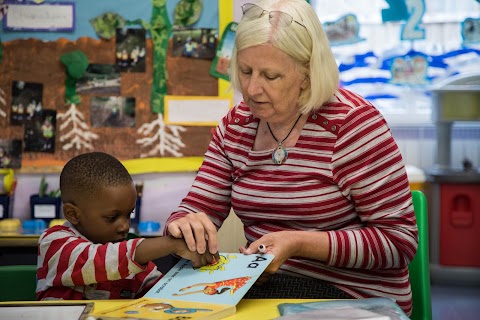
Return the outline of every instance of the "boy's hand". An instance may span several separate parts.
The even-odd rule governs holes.
[[[162,236],[164,237],[149,238],[143,239],[136,249],[135,253],[134,260],[141,265],[148,263],[148,262],[171,254],[175,254],[181,257],[192,261],[194,267],[200,267],[211,263],[215,260],[218,261],[220,257],[218,252],[211,254],[210,252],[206,251],[201,254],[196,251],[190,251],[187,246],[186,241],[182,238],[179,239],[172,236]]]
[[[183,239],[176,239],[177,245],[174,253],[179,256],[186,259],[190,260],[195,268],[196,268],[218,262],[220,257],[218,252],[214,254],[209,253],[211,252],[206,251],[202,254],[200,254],[196,251],[190,251],[187,245]]]

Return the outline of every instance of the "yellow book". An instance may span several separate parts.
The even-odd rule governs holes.
[[[148,320],[155,319],[199,319],[207,319],[211,320],[222,319],[236,313],[236,309],[235,305],[227,305],[203,303],[161,299],[151,298],[140,298],[110,309],[99,312],[93,312],[89,319],[107,320],[122,319]]]

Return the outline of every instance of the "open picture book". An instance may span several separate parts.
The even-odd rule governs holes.
[[[234,314],[238,303],[267,267],[274,257],[270,254],[258,254],[246,255],[238,253],[220,253],[220,259],[212,264],[198,268],[194,268],[191,262],[185,259],[181,260],[141,298],[111,309],[100,312],[93,312],[97,319],[133,318],[138,319],[171,319],[178,315],[188,316],[189,319],[221,319]]]

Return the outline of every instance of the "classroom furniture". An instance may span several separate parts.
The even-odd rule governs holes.
[[[0,291],[0,301],[36,301],[36,281],[37,265],[11,265],[9,266],[0,266],[0,283],[2,288]]]
[[[413,296],[413,306],[414,310],[412,316],[412,320],[423,319],[430,320],[432,316],[430,286],[429,257],[428,217],[427,202],[425,196],[421,191],[413,190],[412,195],[413,202],[419,233],[419,244],[416,256],[409,265],[410,276]],[[12,235],[8,237],[0,237],[0,247],[5,246],[20,246],[33,247],[36,251],[36,245],[38,240],[38,236],[32,236]],[[165,268],[162,272],[168,271],[169,267],[174,265],[179,260],[172,256],[169,256],[158,260],[161,260],[156,264]],[[128,239],[138,237],[136,233],[130,233]]]
[[[2,252],[6,248],[14,248],[31,247],[36,249],[38,242],[39,234],[26,234],[10,233],[5,234],[0,234],[0,248],[2,248]]]
[[[480,241],[480,197],[480,167],[470,159],[464,157],[462,166],[455,167],[451,165],[452,147],[452,128],[455,123],[468,122],[480,123],[480,72],[476,71],[451,77],[436,85],[432,90],[432,119],[435,124],[437,138],[436,145],[437,149],[434,167],[427,171],[427,179],[429,183],[430,233],[431,267],[431,278],[433,283],[460,284],[474,286],[480,285],[480,255],[477,254]]]
[[[9,195],[5,194],[0,194],[0,220],[10,218],[12,215],[13,202],[13,198]]]
[[[280,316],[277,306],[282,303],[300,303],[322,301],[318,299],[242,299],[236,307],[236,313],[224,319],[233,320],[272,319],[276,318]],[[94,312],[100,312],[117,307],[128,302],[130,300],[91,300],[88,302],[94,302]],[[57,300],[53,301],[45,301],[33,302],[36,304],[51,304],[80,302],[81,301],[64,301]]]
[[[31,219],[43,219],[47,225],[51,220],[56,219],[61,219],[62,211],[62,203],[60,197],[40,196],[39,194],[35,194],[30,196]]]
[[[416,255],[409,265],[409,270],[413,302],[413,312],[411,316],[412,320],[432,320],[431,294],[429,260],[429,245],[428,222],[427,200],[423,192],[416,190],[412,190],[412,197],[418,230],[418,236],[419,242]]]

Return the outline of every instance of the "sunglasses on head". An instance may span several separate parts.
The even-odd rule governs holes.
[[[255,4],[251,3],[247,3],[242,6],[243,17],[250,20],[255,19],[261,18],[265,13],[269,13],[269,21],[273,26],[282,28],[290,26],[294,22],[302,27],[307,28],[303,24],[297,21],[290,15],[284,12],[278,11],[268,11],[263,9],[259,6]]]

